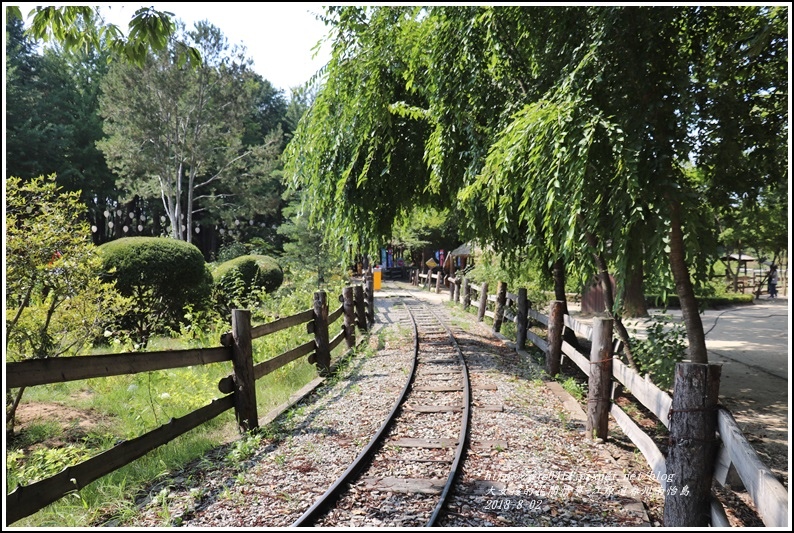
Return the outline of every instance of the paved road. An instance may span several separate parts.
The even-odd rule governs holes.
[[[789,389],[791,346],[790,300],[785,297],[770,300],[765,297],[755,300],[754,304],[704,312],[701,317],[706,335],[706,343],[710,362],[722,364],[719,401],[731,411],[740,427],[766,464],[787,483],[789,470],[790,412],[791,394]],[[681,310],[669,310],[668,314],[681,320]],[[627,327],[641,325],[641,321],[627,321]],[[570,313],[576,314],[574,306]]]

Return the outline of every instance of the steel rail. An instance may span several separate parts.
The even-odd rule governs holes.
[[[352,463],[314,504],[308,509],[294,523],[290,527],[300,527],[309,525],[327,510],[338,498],[349,483],[367,466],[367,462],[372,459],[372,455],[376,447],[381,441],[396,419],[396,415],[408,394],[416,372],[419,349],[419,340],[416,321],[408,306],[403,303],[412,320],[414,343],[414,356],[412,366],[402,392],[395,401],[389,415],[368,443]]]
[[[457,341],[448,326],[438,316],[431,308],[430,313],[434,316],[447,332],[458,353],[458,357],[460,361],[463,375],[463,394],[464,398],[462,419],[459,440],[454,460],[451,466],[447,481],[437,504],[431,516],[425,527],[433,527],[439,515],[442,510],[451,489],[459,472],[468,447],[469,433],[469,428],[471,409],[471,392],[468,371],[464,356]]]

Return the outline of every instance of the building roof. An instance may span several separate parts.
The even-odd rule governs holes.
[[[756,258],[743,254],[731,254],[720,258],[724,261],[737,261],[742,262],[755,261]]]

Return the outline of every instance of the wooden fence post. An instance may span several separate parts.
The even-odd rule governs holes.
[[[324,376],[328,375],[330,368],[330,354],[328,324],[328,311],[327,296],[325,291],[317,291],[314,295],[314,322],[315,352],[314,361],[317,367],[319,375]]]
[[[353,348],[355,345],[355,304],[353,290],[353,286],[347,286],[343,288],[342,297],[343,301],[344,319],[345,337],[348,348]]]
[[[562,337],[564,325],[563,306],[563,301],[555,300],[550,303],[550,312],[548,322],[548,332],[547,336],[548,344],[548,351],[546,359],[546,371],[548,375],[553,377],[559,373],[560,369],[562,350],[561,352],[562,342]]]
[[[436,280],[436,287],[435,291],[438,295],[441,291],[441,287],[443,280],[444,277],[443,270],[439,270]]]
[[[460,303],[460,295],[461,283],[462,281],[460,276],[456,276],[455,279],[454,286],[455,284],[454,291],[454,296],[453,301],[456,303]]]
[[[478,321],[484,321],[485,313],[487,306],[488,297],[487,292],[488,286],[487,282],[482,282],[481,289],[480,298],[478,312]]]
[[[504,318],[504,313],[507,295],[507,283],[500,281],[497,285],[497,294],[494,318],[493,331],[497,333],[500,332],[502,323]]]
[[[251,315],[249,310],[232,309],[232,337],[233,341],[232,352],[235,414],[239,428],[242,432],[258,429],[258,418],[256,400],[251,329]]]
[[[454,302],[455,296],[455,292],[456,282],[455,278],[450,277],[448,278],[447,278],[449,282],[449,299]]]
[[[469,279],[465,276],[462,283],[463,299],[463,306],[464,310],[468,309],[471,305],[471,288]]]
[[[525,349],[526,341],[528,309],[527,291],[526,288],[519,288],[518,292],[516,332],[516,344],[518,349]]]
[[[354,286],[354,297],[356,312],[356,322],[360,331],[364,332],[368,330],[368,327],[365,309],[364,289],[363,285],[358,284]]]
[[[601,317],[594,317],[592,327],[592,343],[590,355],[590,374],[588,380],[588,395],[586,427],[586,433],[589,438],[605,440],[608,435],[612,370],[613,342],[612,343],[613,320]]]
[[[673,396],[669,415],[669,445],[666,463],[667,484],[663,514],[665,527],[707,527],[710,523],[710,500],[715,458],[718,442],[716,437],[717,423],[717,407],[721,366],[716,364],[702,364],[683,362],[676,364]]]
[[[366,311],[368,326],[368,330],[374,323],[374,280],[370,277],[367,281],[366,297],[367,307]]]
[[[431,290],[432,276],[432,269],[428,268],[426,282],[426,287],[429,292]]]

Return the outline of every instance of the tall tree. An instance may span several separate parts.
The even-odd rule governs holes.
[[[246,120],[253,111],[255,84],[242,48],[229,47],[227,40],[217,28],[206,22],[199,22],[193,31],[185,32],[182,26],[176,35],[194,44],[203,56],[203,65],[194,69],[180,68],[174,39],[169,49],[147,60],[143,68],[123,63],[114,64],[103,85],[104,92],[100,102],[108,138],[99,144],[111,164],[121,177],[120,186],[143,197],[160,196],[170,224],[170,236],[191,242],[197,227],[194,220],[198,213],[229,203],[238,206],[254,200],[253,190],[262,177],[272,172],[281,144],[281,131],[272,132],[259,146],[244,147],[242,140],[246,130]]]
[[[7,62],[6,66],[8,99],[6,128],[7,154],[6,174],[27,178],[56,173],[61,184],[69,190],[88,189],[94,192],[109,172],[103,157],[93,144],[103,135],[98,112],[99,83],[106,70],[105,58],[95,53],[68,54],[58,47],[49,47],[42,53],[35,51],[33,42],[25,37],[19,19],[8,20],[7,31],[9,40],[6,52]]]
[[[780,96],[785,94],[785,24],[778,10],[768,8],[630,7],[456,7],[406,8],[339,8],[330,11],[336,31],[327,81],[291,146],[289,170],[298,185],[305,187],[329,225],[365,236],[379,235],[392,222],[400,207],[415,201],[458,197],[470,214],[473,233],[507,251],[535,254],[551,265],[561,258],[585,279],[598,270],[604,279],[608,262],[620,281],[628,279],[640,265],[647,272],[671,271],[687,327],[691,360],[704,363],[708,357],[693,287],[703,274],[713,230],[704,187],[736,192],[745,187],[707,166],[706,181],[692,181],[683,169],[690,159],[711,161],[736,149],[752,155],[760,148],[780,146],[784,121],[774,120],[772,135],[745,137],[715,124],[729,119],[714,102],[732,98],[758,100],[764,95],[775,101],[760,108],[781,111]],[[770,50],[763,73],[733,75],[727,95],[712,84],[747,65],[759,50]],[[406,168],[404,158],[380,155],[387,146],[392,155],[412,145],[424,155],[425,168]],[[727,65],[720,62],[722,43],[736,43]],[[752,114],[731,118],[749,126],[757,121]],[[374,197],[387,204],[363,213]],[[760,181],[780,180],[780,174],[765,172]],[[641,250],[631,244],[639,233],[645,237]],[[399,174],[399,185],[383,178]],[[335,209],[342,199],[354,205]],[[758,156],[766,160],[772,152],[761,150]],[[615,313],[619,298],[609,310]]]

